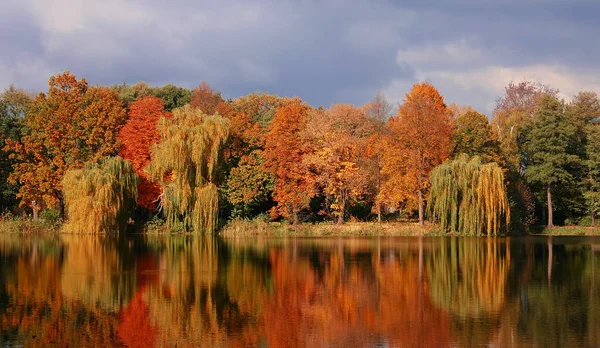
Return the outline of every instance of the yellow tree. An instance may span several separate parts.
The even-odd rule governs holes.
[[[327,197],[333,197],[331,207],[338,216],[337,223],[340,224],[344,222],[346,208],[350,200],[358,198],[365,193],[367,182],[366,174],[362,167],[366,160],[365,156],[366,140],[372,132],[372,123],[369,119],[367,107],[360,108],[345,104],[332,105],[329,110],[315,110],[310,113],[305,135],[312,151],[307,155],[304,161],[312,173],[316,173],[316,183],[323,191]]]
[[[229,134],[230,124],[229,120],[218,115],[210,116],[204,114],[199,110],[187,105],[180,108],[174,109],[172,118],[163,117],[159,120],[158,129],[162,141],[152,150],[152,160],[147,168],[151,180],[158,181],[162,187],[161,201],[160,205],[166,216],[169,227],[180,226],[186,229],[193,229],[196,233],[201,232],[211,233],[216,229],[218,209],[218,195],[215,183],[215,176],[221,149]]]
[[[382,160],[382,172],[385,176],[381,194],[383,200],[393,205],[397,205],[401,202],[407,202],[412,208],[416,204],[419,214],[419,224],[424,225],[424,195],[429,185],[429,176],[432,169],[448,158],[451,146],[452,120],[443,98],[434,86],[425,82],[413,86],[411,92],[406,95],[403,103],[400,107],[396,116],[390,119],[389,124],[391,134],[385,141],[385,149]]]

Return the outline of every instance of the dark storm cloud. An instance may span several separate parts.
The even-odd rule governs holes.
[[[365,103],[380,88],[397,102],[415,81],[425,79],[432,81],[449,100],[473,105],[487,112],[506,81],[521,78],[546,78],[569,94],[578,89],[596,89],[600,81],[592,77],[600,57],[599,26],[593,14],[600,13],[600,4],[587,1],[355,1],[159,1],[129,1],[33,0],[23,2],[11,1],[4,5],[0,15],[0,35],[3,45],[0,55],[0,88],[12,83],[25,88],[43,90],[49,75],[68,69],[94,83],[103,84],[143,81],[153,84],[175,83],[190,88],[205,79],[228,98],[259,90],[284,95],[298,95],[313,105],[328,105],[334,102]]]

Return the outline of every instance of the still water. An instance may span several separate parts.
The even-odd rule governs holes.
[[[504,239],[466,238],[291,238],[241,239],[197,238],[182,236],[69,236],[47,237],[0,235],[0,318],[2,345],[47,346],[82,346],[321,347],[440,347],[451,346],[540,347],[600,347],[600,239],[588,237],[531,237]]]

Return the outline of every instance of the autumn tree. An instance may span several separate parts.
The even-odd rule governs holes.
[[[531,183],[542,185],[546,191],[548,215],[548,228],[553,227],[553,214],[552,191],[554,185],[567,184],[574,179],[570,170],[571,166],[579,162],[581,158],[572,153],[571,145],[576,135],[576,126],[570,122],[565,112],[565,105],[554,96],[548,94],[541,97],[536,108],[535,117],[524,131],[524,139],[523,146],[527,160],[525,172],[526,177]]]
[[[351,200],[360,198],[367,190],[367,174],[363,167],[366,163],[366,140],[373,131],[369,120],[367,107],[359,108],[346,104],[337,104],[332,106],[327,110],[314,110],[309,112],[307,126],[304,133],[308,144],[311,148],[305,157],[304,162],[311,172],[315,174],[316,182],[328,198],[331,197],[331,207],[336,212],[338,225],[343,223],[347,206]]]
[[[264,155],[265,159],[265,168],[271,172],[275,178],[273,197],[278,206],[271,211],[274,216],[281,215],[291,220],[293,224],[299,223],[298,212],[307,207],[312,196],[309,179],[302,163],[306,152],[301,133],[306,125],[309,106],[302,102],[299,98],[295,98],[285,105],[277,109],[269,127],[269,131],[266,138]]]
[[[386,177],[381,193],[386,200],[393,204],[403,201],[416,202],[419,214],[419,224],[424,225],[424,209],[425,193],[429,184],[429,174],[434,167],[448,158],[450,151],[452,124],[452,120],[442,97],[434,86],[425,82],[413,86],[411,92],[407,94],[395,117],[390,119],[389,126],[392,135],[386,138],[382,162],[383,162],[382,172]]]
[[[148,175],[145,169],[151,160],[150,151],[151,147],[159,142],[160,138],[159,134],[156,128],[159,118],[166,116],[162,100],[157,97],[151,96],[147,96],[139,99],[131,103],[128,112],[128,120],[119,133],[119,139],[122,144],[119,154],[122,158],[130,161],[134,169],[140,178],[138,190],[138,205],[150,210],[154,210],[160,194],[160,186],[156,183],[151,183],[148,179]]]
[[[461,114],[455,118],[454,123],[455,126],[452,133],[452,155],[456,156],[462,153],[472,156],[480,156],[486,161],[492,161],[499,162],[500,158],[498,142],[495,133],[490,125],[486,116],[476,111],[472,110]]]
[[[381,169],[382,165],[381,161],[383,149],[383,138],[386,132],[386,122],[391,115],[390,115],[393,110],[393,106],[388,102],[384,94],[379,90],[373,100],[369,103],[368,110],[369,115],[374,125],[374,131],[368,140],[367,151],[368,155],[374,159],[374,164],[375,170],[374,174],[375,178],[375,199],[374,210],[377,215],[378,223],[381,223],[382,205],[379,198],[382,184],[382,180]]]
[[[217,187],[214,180],[222,147],[226,141],[229,133],[230,121],[218,115],[205,115],[199,110],[188,105],[173,110],[173,118],[162,117],[159,121],[158,128],[161,139],[160,143],[154,146],[152,153],[152,159],[147,169],[152,180],[157,182],[161,185],[162,191],[160,202],[160,207],[163,211],[169,227],[179,227],[186,230],[191,229],[196,233],[211,233],[216,230],[218,214],[218,196]]]
[[[225,200],[230,204],[232,217],[250,217],[263,209],[269,209],[272,205],[271,196],[275,179],[273,174],[263,166],[265,160],[264,153],[265,141],[269,125],[277,108],[287,103],[288,99],[268,94],[253,93],[233,100],[230,105],[231,111],[226,115],[231,121],[231,133],[224,151],[225,165],[227,176],[222,189]]]
[[[191,106],[197,108],[201,110],[206,114],[210,115],[214,114],[219,111],[219,107],[223,105],[225,102],[222,97],[220,92],[218,92],[211,87],[207,82],[203,81],[200,85],[195,88],[192,92],[190,103]]]
[[[16,204],[15,197],[18,191],[18,186],[8,182],[8,178],[12,170],[12,166],[16,164],[14,160],[9,158],[11,153],[10,149],[4,149],[6,144],[5,139],[9,139],[14,142],[21,140],[24,119],[33,101],[33,97],[26,92],[11,85],[10,87],[0,94],[0,211],[11,207]]]
[[[105,156],[117,154],[118,148],[118,133],[126,119],[126,114],[115,92],[105,87],[89,87],[85,79],[77,80],[75,76],[67,71],[50,78],[48,92],[39,94],[25,118],[27,133],[20,142],[10,142],[8,147],[15,152],[12,156],[17,162],[10,177],[12,182],[22,185],[17,196],[21,199],[21,205],[31,205],[35,212],[44,206],[57,208],[62,200],[60,181],[67,170],[73,168],[80,168],[86,164],[96,162]]]

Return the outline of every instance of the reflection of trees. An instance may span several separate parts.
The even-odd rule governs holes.
[[[123,241],[107,235],[64,235],[62,238],[66,251],[61,274],[61,289],[64,296],[81,299],[87,306],[94,306],[98,304],[105,310],[115,312],[132,297],[135,289],[135,278],[122,276],[134,270],[134,264],[127,264],[123,259],[124,249]]]
[[[342,247],[325,251],[300,250],[295,252],[293,248],[271,249],[270,254],[275,290],[266,300],[264,318],[268,347],[327,346],[367,346],[376,344],[405,347],[431,346],[442,347],[450,345],[450,336],[447,315],[434,308],[419,287],[427,288],[427,281],[419,281],[419,267],[417,255],[408,253],[403,259],[396,255],[380,261],[375,250],[358,252],[347,251]]]
[[[123,344],[130,346],[250,346],[288,347],[301,346],[365,346],[430,347],[488,345],[504,346],[595,346],[600,340],[600,305],[599,286],[600,254],[583,245],[558,245],[556,237],[552,245],[551,282],[548,271],[549,250],[546,240],[528,239],[526,244],[494,239],[295,239],[266,241],[247,244],[186,236],[149,236],[112,239],[105,236],[66,236],[59,238],[16,237],[0,235],[0,322],[3,342],[11,341],[29,346],[111,346]]]
[[[592,253],[589,247],[585,249],[578,245],[553,245],[551,281],[546,260],[538,259],[530,282],[522,287],[518,310],[513,313],[518,320],[516,324],[520,336],[541,346],[548,347],[573,347],[596,346],[600,340],[600,324],[598,320],[600,308],[600,299],[596,290],[599,284],[595,274],[600,263],[599,255]],[[550,258],[550,252],[546,250],[541,256],[546,259]]]
[[[441,308],[446,309],[455,315],[462,317],[471,316],[473,317],[498,313],[505,302],[505,290],[510,262],[510,248],[505,244],[498,243],[495,239],[453,239],[442,239],[438,251],[433,253],[427,266],[431,281],[431,296],[434,303]]]
[[[43,248],[39,248],[39,244],[24,240],[19,245],[19,251],[7,250],[4,239],[0,243],[1,257],[9,263],[2,262],[2,283],[10,307],[2,306],[3,310],[0,314],[3,336],[3,341],[14,340],[25,346],[71,346],[75,347],[94,346],[113,346],[119,343],[114,335],[116,323],[115,318],[97,306],[88,306],[78,298],[65,297],[61,291],[62,243],[57,241],[50,247],[48,240],[44,241],[49,250],[58,250],[58,253],[52,252],[46,253]]]

